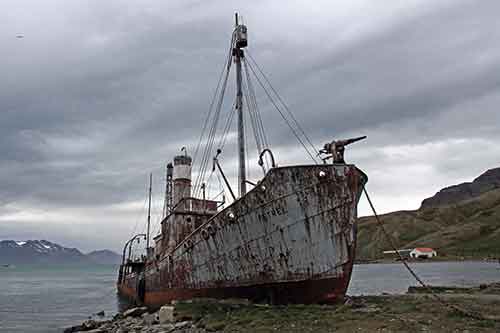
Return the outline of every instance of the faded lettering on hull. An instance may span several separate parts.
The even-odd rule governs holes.
[[[340,164],[328,165],[317,165],[274,168],[249,192],[203,224],[176,246],[172,252],[148,264],[145,273],[145,304],[156,305],[175,299],[183,299],[195,297],[236,297],[255,298],[270,297],[296,303],[329,302],[344,295],[350,279],[356,239],[357,204],[367,177],[353,165]],[[123,282],[129,288],[135,288],[138,275],[128,275]]]

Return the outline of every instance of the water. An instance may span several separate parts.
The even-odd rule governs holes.
[[[494,262],[466,261],[468,262],[439,262],[417,263],[409,263],[410,266],[425,283],[431,285],[465,287],[476,286],[482,283],[500,282],[500,265]],[[383,293],[396,294],[401,294],[406,292],[409,286],[417,286],[419,285],[406,269],[401,262],[392,264],[378,264],[356,265],[354,267],[353,274],[348,291],[348,295],[378,295]]]
[[[94,313],[104,310],[109,317],[116,313],[118,305],[115,288],[117,266],[102,266],[89,267],[53,266],[24,266],[4,268],[0,267],[0,332],[23,333],[61,332],[63,327],[81,322]],[[411,265],[425,281],[433,285],[468,286],[491,282],[500,281],[500,267],[499,263],[476,262],[440,262],[438,263],[419,263]],[[417,284],[400,263],[396,264],[382,264],[356,265],[348,293],[352,295],[374,295],[384,293],[404,293],[408,287]]]
[[[107,316],[116,313],[117,306],[116,287],[117,266],[109,265],[89,266],[20,266],[4,268],[0,268],[0,332],[25,333],[61,332],[63,327],[73,324],[78,324],[94,313],[104,310]]]

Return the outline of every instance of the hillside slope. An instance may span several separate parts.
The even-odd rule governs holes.
[[[122,257],[116,253],[112,251],[108,250],[100,250],[96,251],[93,251],[85,255],[93,262],[99,264],[120,264],[122,259]]]
[[[500,169],[491,169],[471,183],[466,183],[451,187],[438,192],[434,197],[424,200],[420,209],[413,211],[399,211],[380,216],[387,230],[392,236],[398,248],[431,247],[437,249],[440,256],[478,258],[482,258],[490,256],[500,257],[500,189],[497,175],[500,175]],[[373,216],[360,218],[359,223],[357,258],[361,260],[383,258],[383,250],[391,250],[390,246]],[[481,178],[481,189],[475,192],[469,191],[470,188],[479,189],[475,181]],[[486,175],[492,179],[491,186],[484,181]],[[454,200],[448,193],[452,187]],[[467,193],[460,193],[463,188]],[[492,173],[496,177],[491,177]]]

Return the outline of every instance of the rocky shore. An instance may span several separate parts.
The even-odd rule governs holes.
[[[65,333],[83,332],[92,333],[168,333],[241,332],[290,332],[294,333],[316,332],[463,332],[500,332],[500,283],[468,288],[433,287],[432,291],[436,293],[449,304],[483,316],[481,319],[473,318],[439,302],[422,288],[410,288],[409,293],[405,295],[366,296],[347,298],[344,303],[335,305],[289,305],[285,306],[261,304],[253,304],[245,300],[225,300],[201,299],[179,302],[151,311],[144,307],[133,308],[117,315],[112,320],[89,320],[81,324],[65,329]]]
[[[245,306],[250,306],[250,302],[246,300],[226,300],[204,299],[196,299],[180,302],[174,302],[170,305],[163,306],[158,310],[152,311],[146,307],[134,307],[116,315],[110,320],[102,320],[90,319],[78,325],[68,327],[63,330],[64,333],[77,333],[81,332],[92,333],[127,333],[132,332],[155,333],[192,333],[217,332],[217,327],[206,323],[203,318],[207,313],[208,308],[227,313]]]

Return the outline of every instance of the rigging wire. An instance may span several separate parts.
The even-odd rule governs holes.
[[[234,41],[234,34],[233,34],[225,63],[220,75],[216,91],[214,93],[209,109],[209,111],[205,120],[195,152],[192,165],[196,165],[199,157],[199,152],[202,146],[203,138],[205,137],[208,124],[210,123],[210,119],[212,118],[211,126],[207,138],[207,143],[203,146],[205,146],[199,168],[199,171],[194,184],[193,191],[194,193],[198,193],[203,179],[205,175],[206,169],[212,150],[213,142],[220,112],[230,70],[232,62],[232,56],[231,52]],[[217,100],[217,102],[214,114],[214,105]]]
[[[244,80],[242,80],[242,88],[243,94],[247,103],[248,114],[249,114],[254,135],[255,141],[256,141],[257,151],[258,155],[262,150],[263,148],[263,144],[262,139],[259,132],[258,131],[258,126],[256,122],[255,115],[252,109],[252,103],[251,105],[249,94],[247,90],[247,87]]]
[[[213,106],[218,95],[221,82],[225,72],[228,72],[231,64],[231,53],[232,45],[234,41],[234,34],[231,40],[231,44],[225,61],[220,73],[216,89],[215,88],[214,94],[211,101],[208,112],[203,125],[195,152],[193,156],[193,166],[197,158],[198,152],[201,146],[201,143],[210,117],[213,110]]]
[[[378,224],[390,246],[394,252],[398,255],[399,259],[408,271],[422,287],[428,291],[437,301],[446,307],[448,307],[451,309],[468,317],[480,320],[489,320],[500,321],[500,317],[494,316],[483,315],[479,313],[466,310],[456,305],[447,302],[423,281],[409,265],[406,259],[401,254],[397,249],[393,240],[391,236],[385,228],[384,224],[379,217],[377,213],[365,186],[363,187],[363,191],[366,197],[370,207]]]
[[[258,120],[256,119],[257,115],[256,116],[255,110],[252,110],[252,102],[250,101],[249,92],[247,91],[248,87],[246,86],[244,81],[242,81],[242,88],[245,99],[247,101],[248,107],[248,113],[250,117],[251,123],[256,145],[257,155],[258,157],[265,147],[267,148],[263,142],[264,140],[259,130]],[[266,167],[268,168],[267,162],[267,158],[265,159],[266,163]],[[265,174],[265,169],[264,172]]]
[[[266,133],[263,126],[262,118],[259,111],[254,89],[251,80],[246,61],[243,61],[245,73],[246,83],[243,79],[242,84],[244,93],[248,108],[253,130],[257,148],[257,155],[259,156],[262,151],[266,148],[269,148]],[[266,168],[269,169],[269,165],[268,156],[263,157],[266,164]]]
[[[144,216],[144,212],[146,208],[147,202],[147,196],[145,196],[141,210],[139,211],[137,216],[136,217],[134,226],[131,233],[128,238],[131,239],[136,233],[139,222],[141,218],[141,216]]]
[[[257,100],[254,87],[250,78],[250,75],[246,61],[244,62],[245,72],[246,76],[248,85],[249,92],[255,113],[257,117],[258,123],[260,131],[264,144],[264,148],[269,148],[269,146],[265,130],[264,129],[262,118],[258,107]]]
[[[273,105],[279,113],[290,129],[296,138],[306,151],[307,153],[316,164],[318,164],[318,163],[313,155],[309,150],[301,138],[298,134],[296,130],[292,125],[283,112],[276,103],[267,89],[260,79],[256,72],[253,68],[251,64],[247,62],[250,69],[268,97]]]
[[[232,124],[232,121],[236,112],[236,100],[235,100],[231,107],[231,110],[227,117],[225,126],[224,127],[222,135],[219,140],[218,146],[220,150],[222,150],[224,146],[226,141],[227,135],[228,134]]]
[[[246,51],[251,61],[247,61],[245,57],[242,57],[245,75],[242,81],[242,86],[257,148],[258,154],[269,146],[261,115],[258,106],[254,87],[251,80],[251,71],[271,102],[283,119],[299,142],[313,161],[317,164],[315,156],[307,145],[308,143],[314,153],[318,152],[305,132],[281,97],[271,84],[270,81],[250,53]],[[229,50],[227,54],[225,65],[221,72],[215,92],[210,104],[209,111],[203,125],[202,131],[194,154],[193,165],[199,162],[198,172],[193,187],[193,196],[199,196],[202,184],[206,176],[208,166],[213,154],[215,140],[218,128],[221,110],[229,76],[232,62],[232,50],[235,40],[235,36],[233,31]],[[221,150],[226,141],[234,114],[233,109],[226,120],[226,124],[223,128],[223,132],[218,141],[218,146]],[[269,169],[269,156],[264,157],[267,169]],[[200,159],[200,151],[203,146],[203,152]]]
[[[229,75],[230,69],[230,62],[223,81],[223,82],[219,97],[213,117],[212,124],[210,128],[206,145],[203,154],[200,169],[194,187],[196,196],[199,192],[200,188],[203,178],[204,179],[209,161],[210,161],[213,149],[213,144],[215,140],[215,136],[218,125],[219,118],[225,92]]]
[[[252,62],[253,62],[260,73],[266,82],[274,93],[278,99],[290,116],[295,124],[315,153],[318,154],[319,152],[313,144],[305,132],[300,124],[296,119],[294,115],[283,100],[279,94],[275,89],[266,75],[261,68],[257,63],[248,50],[247,49],[247,54]],[[312,159],[316,162],[314,158]]]
[[[161,225],[163,209],[163,201],[162,203],[163,190],[161,186],[158,186],[156,190],[156,194],[153,195],[154,200],[153,203],[152,217],[155,216],[152,219],[153,226],[151,234],[152,235],[152,239],[155,237],[157,232],[158,232]]]

